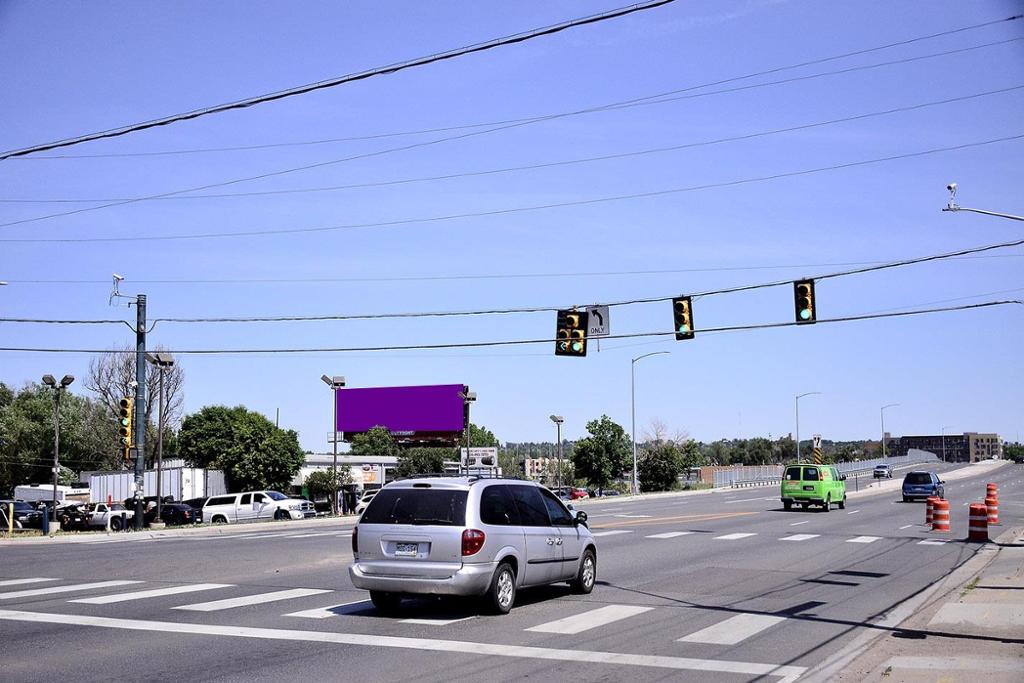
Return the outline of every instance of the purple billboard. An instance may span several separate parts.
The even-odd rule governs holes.
[[[336,431],[349,435],[365,432],[377,425],[386,427],[397,436],[436,435],[458,433],[465,429],[465,402],[461,395],[467,388],[461,384],[438,385],[341,389],[336,392]]]

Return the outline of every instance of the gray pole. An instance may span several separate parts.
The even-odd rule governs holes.
[[[799,396],[797,396],[795,400],[796,408],[795,407],[796,429],[796,461],[800,463],[800,443],[799,420]]]
[[[886,457],[885,429],[884,426],[884,407],[880,410],[881,424],[882,460],[885,461]]]
[[[333,420],[333,432],[332,437],[333,449],[332,502],[332,509],[335,515],[341,514],[338,504],[338,482],[337,459],[337,436],[338,432],[337,409],[337,387],[332,386],[332,395],[334,399]]]
[[[557,452],[558,456],[557,487],[561,494],[562,480],[562,443],[560,435],[560,430],[561,422],[556,422],[556,437],[558,441],[558,448]]]
[[[59,465],[59,408],[60,398],[63,388],[55,388],[54,411],[54,438],[53,477],[53,494],[52,509],[51,513],[54,521],[56,521],[57,494]]]
[[[637,496],[638,492],[637,475],[638,477],[637,456],[637,448],[635,430],[635,364],[637,359],[633,359],[631,363],[631,435],[633,464],[632,479],[632,494]]]
[[[142,530],[144,520],[144,507],[143,503],[144,491],[143,486],[145,462],[145,444],[146,386],[146,295],[138,294],[136,304],[137,314],[136,339],[137,343],[136,356],[136,372],[135,421],[136,457],[134,470],[136,491],[135,512],[133,525],[135,530]]]
[[[158,438],[157,449],[157,510],[155,522],[161,523],[162,501],[162,442],[164,423],[165,400],[164,391],[164,364],[159,365],[159,375],[160,379],[159,394]]]

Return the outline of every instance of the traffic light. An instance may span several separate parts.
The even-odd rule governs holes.
[[[133,402],[131,398],[126,397],[121,399],[119,403],[118,421],[118,432],[125,459],[128,459],[128,455],[132,444],[132,408]]]
[[[556,346],[555,351],[556,355],[586,357],[586,334],[588,323],[588,312],[574,309],[566,309],[557,311]]]
[[[814,282],[813,278],[794,282],[795,319],[798,324],[808,324],[816,322],[816,311]]]
[[[672,299],[674,322],[675,339],[680,340],[693,339],[695,334],[694,329],[692,313],[692,303],[690,295]]]

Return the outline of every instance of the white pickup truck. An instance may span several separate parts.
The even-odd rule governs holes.
[[[128,509],[122,504],[93,503],[87,506],[88,514],[88,527],[93,528],[107,528],[109,520],[109,528],[113,531],[120,531],[132,522],[134,515],[134,511]]]

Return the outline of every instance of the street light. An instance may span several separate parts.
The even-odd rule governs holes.
[[[54,390],[54,446],[52,511],[53,521],[56,521],[57,494],[59,467],[59,420],[60,400],[61,396],[66,389],[76,379],[71,375],[65,375],[58,385],[53,375],[47,374],[42,377],[43,384]]]
[[[881,428],[882,432],[881,436],[882,440],[882,460],[884,461],[886,458],[885,427],[884,424],[884,410],[888,408],[898,406],[902,404],[894,403],[896,404],[889,404],[882,406],[880,410],[881,422]]]
[[[147,353],[146,360],[159,368],[159,388],[158,392],[159,398],[158,436],[157,451],[157,510],[154,523],[162,523],[162,441],[164,425],[165,409],[164,374],[165,369],[174,366],[174,357],[169,353],[163,352]]]
[[[941,428],[942,448],[942,458],[943,462],[946,462],[946,447],[945,434],[945,430],[953,427],[945,426]]]
[[[558,450],[557,449],[558,466],[556,478],[557,482],[557,488],[560,494],[562,471],[562,443],[560,433],[560,428],[564,421],[564,416],[552,415],[549,417],[556,425],[557,442]]]
[[[459,393],[459,397],[464,401],[466,412],[465,447],[466,449],[465,460],[467,467],[469,462],[470,442],[470,430],[471,426],[470,413],[470,404],[476,401],[477,397],[476,392],[470,392],[466,386],[463,391]]]
[[[809,392],[795,396],[795,400],[796,408],[795,412],[796,422],[796,458],[797,462],[800,462],[800,441],[799,418],[799,399],[806,396],[813,395],[821,395],[822,392]]]
[[[338,425],[337,402],[337,390],[344,387],[346,383],[344,376],[328,376],[325,374],[321,376],[322,381],[332,389],[334,400],[333,414],[334,414],[332,439],[333,447],[333,466],[332,487],[331,508],[334,514],[338,514],[338,494],[337,485],[338,481],[337,462],[337,445]]]
[[[665,351],[658,351],[645,354],[632,359],[631,364],[631,434],[633,457],[632,490],[632,494],[635,495],[639,494],[638,479],[637,452],[635,414],[635,364],[640,360],[647,357],[657,355],[668,354],[671,352]]]

